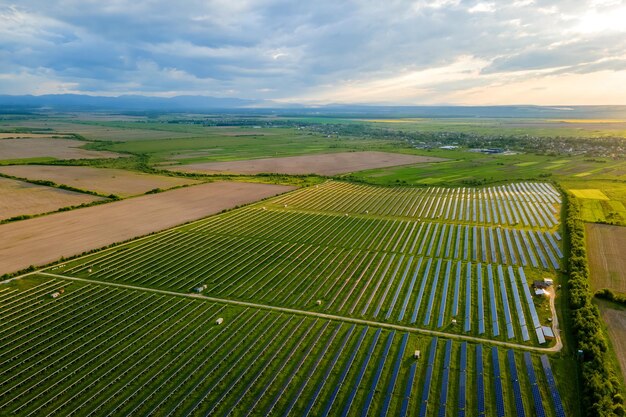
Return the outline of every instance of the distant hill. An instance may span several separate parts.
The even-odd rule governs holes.
[[[47,109],[64,111],[99,110],[130,111],[181,111],[219,109],[242,108],[254,105],[259,105],[262,101],[233,98],[220,98],[205,96],[178,96],[170,98],[142,96],[138,95],[124,95],[116,97],[97,96],[73,94],[54,94],[52,95],[23,95],[19,96],[9,95],[0,95],[0,107],[5,111],[9,109]]]
[[[559,118],[626,119],[626,106],[537,106],[529,105],[507,106],[406,106],[343,104],[332,104],[317,106],[310,106],[299,104],[284,104],[267,100],[260,100],[203,96],[177,96],[169,98],[137,95],[125,95],[114,97],[73,94],[54,94],[50,95],[0,95],[0,113],[31,111],[96,111],[141,112],[146,111],[169,112],[216,112],[236,109],[238,113],[259,114],[326,116],[361,117],[418,117],[499,118]]]

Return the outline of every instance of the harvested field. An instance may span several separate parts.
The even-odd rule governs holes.
[[[48,180],[58,184],[63,184],[82,189],[94,191],[105,195],[114,194],[124,197],[141,194],[156,188],[166,189],[178,186],[199,183],[195,180],[134,172],[120,169],[97,168],[81,166],[57,166],[35,165],[15,165],[11,166],[0,167],[0,172],[12,176],[34,180]]]
[[[602,316],[608,328],[608,332],[617,358],[619,362],[621,370],[624,380],[626,380],[626,311],[614,309],[601,305],[601,310]]]
[[[44,135],[35,133],[0,133],[0,139],[11,139],[32,138],[50,138],[51,135],[49,134]]]
[[[415,164],[419,163],[445,161],[440,158],[381,152],[348,152],[310,155],[275,158],[267,158],[237,161],[201,163],[172,167],[172,170],[187,172],[256,174],[260,173],[307,174],[334,175],[369,169],[393,166]]]
[[[0,124],[0,127],[7,129],[12,129],[24,127],[35,129],[41,129],[47,131],[52,130],[48,135],[56,134],[71,133],[78,134],[89,140],[104,141],[123,141],[146,140],[177,138],[191,137],[195,135],[190,133],[162,130],[141,128],[122,128],[85,123],[75,122],[53,121],[29,120],[18,123],[4,124]],[[100,119],[99,121],[107,121]]]
[[[106,151],[96,151],[81,149],[87,142],[68,139],[0,139],[0,160],[7,160],[31,158],[44,157],[52,157],[58,159],[87,159],[110,158],[115,158],[124,156],[120,154]]]
[[[23,269],[31,265],[42,265],[56,260],[63,256],[67,257],[114,243],[168,228],[213,214],[225,209],[289,191],[292,187],[278,185],[231,182],[216,182],[164,192],[82,209],[13,223],[8,223],[0,226],[0,274],[12,272]]]
[[[626,252],[626,227],[598,224],[587,224],[586,229],[586,235],[590,270],[592,279],[592,286],[594,291],[603,288],[608,288],[620,292],[626,292],[626,258],[623,256]]]
[[[101,200],[102,198],[90,195],[45,186],[37,185],[11,179],[0,177],[0,220],[2,220],[21,215],[32,215],[55,211],[61,208]]]

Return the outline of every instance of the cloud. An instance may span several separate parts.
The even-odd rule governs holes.
[[[109,94],[138,93],[156,95],[197,94],[233,96],[322,103],[336,101],[419,104],[467,101],[468,105],[479,101],[480,88],[497,91],[509,82],[522,86],[521,76],[536,83],[532,99],[539,100],[538,93],[557,103],[556,89],[544,89],[545,81],[566,73],[572,83],[580,77],[598,82],[602,78],[583,74],[623,74],[626,49],[623,22],[626,18],[623,2],[615,0],[519,0],[512,2],[461,0],[414,1],[392,0],[381,2],[319,0],[313,3],[288,0],[188,0],[180,3],[161,0],[111,0],[104,2],[77,0],[20,0],[17,4],[0,0],[0,93],[79,92]],[[625,85],[612,87],[626,97]]]

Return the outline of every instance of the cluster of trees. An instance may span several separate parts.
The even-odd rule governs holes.
[[[620,416],[626,415],[623,398],[620,392],[620,383],[610,362],[607,357],[608,345],[607,341],[602,330],[602,324],[598,307],[592,303],[592,293],[589,283],[589,272],[585,244],[584,225],[580,215],[580,206],[574,197],[568,196],[566,200],[568,212],[566,225],[569,233],[570,241],[569,274],[568,284],[569,288],[573,331],[577,341],[577,348],[583,352],[583,358],[581,372],[583,384],[583,403],[585,407],[585,415],[597,417]]]
[[[624,294],[616,293],[610,289],[605,288],[597,291],[595,295],[598,298],[603,299],[620,304],[626,305],[626,295]]]

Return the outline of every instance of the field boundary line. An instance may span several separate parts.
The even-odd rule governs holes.
[[[281,312],[308,316],[358,324],[427,335],[501,346],[537,352],[550,353],[560,352],[563,347],[557,322],[555,326],[555,335],[557,343],[553,347],[547,348],[536,347],[501,341],[480,338],[476,337],[417,328],[402,325],[336,315],[276,306],[236,300],[213,297],[200,294],[191,294],[124,284],[73,277],[46,272],[33,272],[13,279],[20,278],[29,275],[37,274],[74,281],[105,285],[134,290],[146,291],[173,296],[178,296],[221,303]],[[552,312],[555,314],[554,297],[549,297]]]

